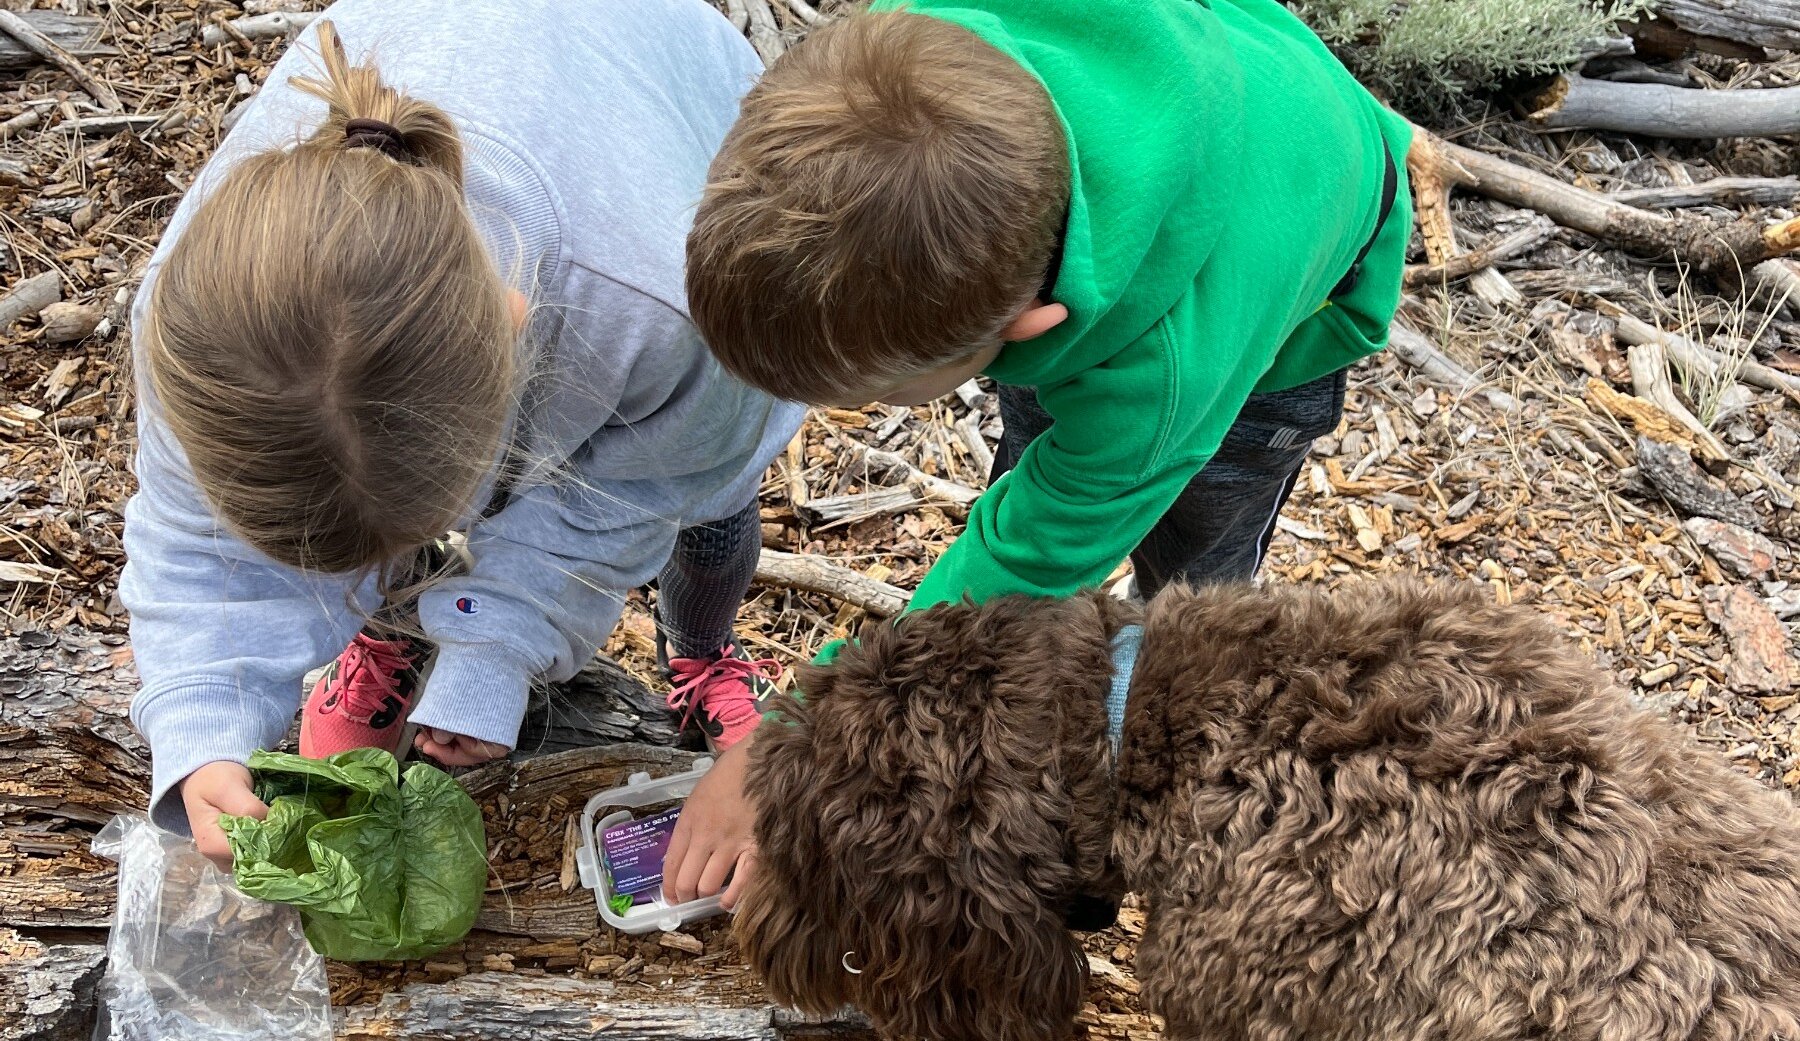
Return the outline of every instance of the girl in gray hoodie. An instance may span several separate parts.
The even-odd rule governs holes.
[[[337,656],[305,701],[301,751],[316,756],[361,746],[399,747],[408,722],[422,751],[458,766],[499,756],[515,743],[531,682],[573,676],[614,628],[626,592],[655,578],[675,704],[721,748],[752,728],[774,663],[750,661],[730,633],[760,548],[754,495],[766,466],[799,426],[800,409],[733,381],[710,357],[688,321],[682,274],[684,237],[710,161],[760,67],[744,39],[702,0],[604,0],[573,6],[549,0],[341,0],[294,43],[183,201],[151,263],[132,318],[140,379],[138,493],[128,505],[123,595],[143,684],[131,711],[154,754],[153,817],[168,828],[190,829],[209,856],[228,857],[219,813],[261,815],[243,760],[282,739],[300,706],[304,674]],[[454,554],[430,551],[448,531],[462,534]]]

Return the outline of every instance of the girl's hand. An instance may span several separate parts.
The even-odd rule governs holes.
[[[199,851],[228,873],[232,867],[232,856],[228,839],[219,824],[220,814],[264,819],[269,808],[254,795],[249,770],[237,762],[217,761],[203,766],[191,773],[181,784],[180,789],[192,833]]]
[[[414,747],[419,751],[446,765],[462,767],[474,766],[504,757],[510,752],[507,746],[483,741],[435,728],[421,728],[415,736]]]
[[[756,810],[743,785],[755,730],[751,734],[722,753],[712,769],[702,777],[683,806],[664,861],[663,897],[670,902],[684,902],[713,895],[726,886],[721,905],[728,911],[733,910],[754,871],[756,859],[754,836]]]

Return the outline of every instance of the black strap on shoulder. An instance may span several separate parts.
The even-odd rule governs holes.
[[[1376,223],[1369,238],[1359,251],[1348,271],[1331,292],[1330,298],[1339,298],[1352,291],[1359,280],[1363,263],[1379,236],[1391,214],[1396,200],[1398,188],[1398,171],[1390,150],[1384,147],[1383,156],[1385,161],[1382,194]]]

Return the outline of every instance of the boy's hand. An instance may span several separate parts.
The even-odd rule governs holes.
[[[754,843],[755,807],[743,787],[754,731],[750,735],[722,753],[712,769],[700,780],[684,805],[664,860],[664,899],[674,904],[717,894],[730,875],[730,883],[721,901],[725,911],[733,910],[755,868],[756,853]]]
[[[414,737],[414,747],[419,751],[446,765],[461,767],[474,766],[504,757],[510,751],[507,746],[479,740],[436,728],[422,727]]]
[[[249,770],[237,762],[217,761],[200,767],[183,780],[180,788],[191,831],[199,851],[223,870],[231,871],[232,857],[228,839],[219,824],[220,814],[264,819],[269,808],[254,795]]]

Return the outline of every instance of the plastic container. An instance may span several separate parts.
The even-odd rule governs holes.
[[[631,774],[623,786],[598,793],[586,803],[582,815],[581,847],[576,854],[581,885],[594,892],[600,918],[616,929],[629,934],[676,930],[688,922],[718,914],[722,909],[718,895],[671,906],[658,894],[652,901],[632,906],[622,915],[615,913],[608,904],[614,892],[601,855],[600,832],[638,816],[632,811],[684,801],[701,777],[713,766],[712,758],[700,758],[689,771],[657,779],[644,772]]]

